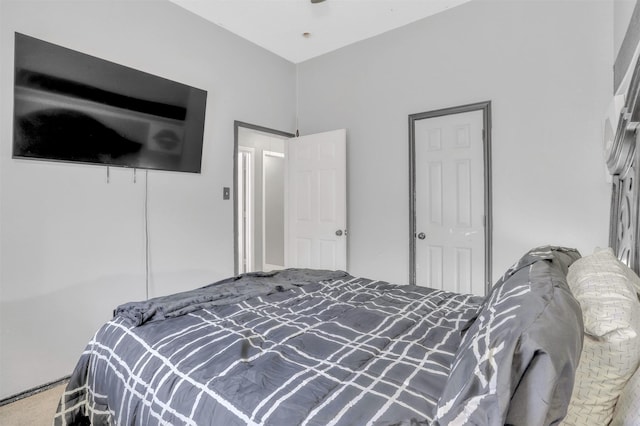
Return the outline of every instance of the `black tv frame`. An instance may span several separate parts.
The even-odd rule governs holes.
[[[197,173],[201,171],[207,91],[138,70],[16,32],[15,37],[13,158],[20,159],[54,161]]]

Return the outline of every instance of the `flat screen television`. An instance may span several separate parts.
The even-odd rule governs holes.
[[[46,160],[198,173],[201,169],[202,150],[207,92],[199,89],[50,43],[16,32],[15,41],[14,119],[13,144],[13,158]]]

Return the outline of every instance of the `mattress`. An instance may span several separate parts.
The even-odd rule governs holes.
[[[296,269],[238,276],[192,291],[117,307],[114,318],[98,330],[81,356],[56,413],[55,424],[181,425],[300,424],[449,424],[453,420],[481,418],[485,425],[527,412],[510,412],[510,405],[518,406],[519,395],[556,399],[557,389],[571,383],[581,344],[581,333],[572,333],[573,327],[581,331],[580,311],[563,292],[566,264],[577,256],[554,250],[536,252],[506,273],[488,298],[350,276],[346,272]],[[539,352],[552,350],[558,336],[553,333],[532,340],[527,333],[540,326],[543,311],[553,311],[542,327],[561,322],[566,325],[560,336],[566,346],[545,363]],[[570,397],[553,407],[530,406],[545,418],[561,417]],[[532,380],[535,365],[552,366],[543,380]]]

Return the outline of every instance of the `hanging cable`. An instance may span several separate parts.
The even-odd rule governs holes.
[[[149,241],[150,243],[149,234],[149,228],[148,205],[148,170],[145,170],[145,179],[144,202],[144,212],[145,234],[145,285],[146,299],[149,300],[149,288],[150,270]]]
[[[298,69],[299,71],[298,65],[296,65],[296,69],[295,98],[295,125],[296,129],[295,134],[296,137],[299,137],[299,76]]]

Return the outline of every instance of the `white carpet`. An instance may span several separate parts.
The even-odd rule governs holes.
[[[58,403],[66,385],[65,383],[50,389],[1,407],[0,408],[0,425],[7,426],[51,426]]]

